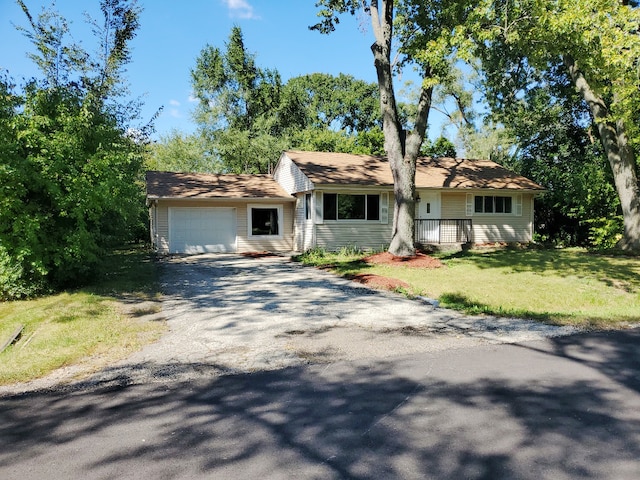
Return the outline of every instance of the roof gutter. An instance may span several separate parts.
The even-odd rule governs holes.
[[[157,202],[158,200],[183,201],[203,201],[216,202],[269,202],[273,203],[278,201],[283,202],[296,202],[296,197],[185,197],[163,196],[159,196],[147,195],[147,202],[152,201]]]

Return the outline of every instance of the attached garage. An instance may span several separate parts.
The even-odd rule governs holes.
[[[169,208],[169,247],[170,253],[184,253],[188,254],[209,253],[230,253],[236,251],[236,208],[219,208],[191,207],[189,208]]]
[[[162,172],[149,171],[147,175],[147,204],[149,208],[151,240],[155,250],[162,254],[232,253],[264,251],[289,251],[293,249],[293,213],[296,199],[285,191],[270,175],[244,175]]]

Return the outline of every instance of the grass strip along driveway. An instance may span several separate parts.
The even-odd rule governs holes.
[[[512,249],[488,251],[475,251],[437,255],[444,265],[440,268],[427,269],[413,268],[402,265],[375,265],[363,261],[367,254],[348,251],[329,253],[319,250],[307,252],[297,258],[305,264],[328,268],[342,275],[373,274],[404,281],[409,284],[408,295],[422,295],[439,300],[441,305],[471,314],[484,314],[533,319],[555,324],[600,328],[615,328],[640,321],[640,258],[594,254],[582,249]]]
[[[137,249],[115,252],[106,263],[108,269],[96,274],[95,284],[83,289],[58,293],[33,299],[5,302],[0,302],[0,340],[4,341],[19,325],[25,325],[20,338],[0,354],[0,385],[31,380],[44,376],[61,367],[77,364],[87,357],[101,356],[101,362],[95,362],[97,366],[126,357],[146,343],[157,339],[166,326],[161,322],[148,322],[144,317],[160,307],[155,302],[158,294],[157,266],[147,252]]]

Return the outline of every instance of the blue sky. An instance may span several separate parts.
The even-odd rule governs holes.
[[[155,123],[158,137],[176,129],[187,132],[194,130],[191,114],[194,104],[191,96],[190,71],[202,48],[208,44],[224,49],[232,26],[237,25],[242,28],[246,48],[256,55],[256,62],[260,67],[277,69],[285,82],[290,77],[317,72],[333,74],[345,73],[366,81],[375,82],[376,78],[370,46],[373,42],[373,35],[368,24],[368,18],[344,16],[336,31],[328,36],[308,29],[317,20],[314,0],[138,0],[143,9],[138,35],[132,43],[133,59],[126,69],[132,95],[142,96],[144,101],[143,120],[148,120],[159,107],[165,108]],[[7,70],[16,83],[36,74],[36,69],[26,55],[32,49],[30,43],[13,25],[27,26],[26,17],[16,3],[10,0],[0,0],[0,69]],[[74,38],[88,48],[92,43],[92,37],[84,21],[83,12],[100,19],[99,0],[57,0],[56,9],[72,22],[71,29]],[[41,11],[42,7],[50,5],[49,0],[24,0],[34,17]]]

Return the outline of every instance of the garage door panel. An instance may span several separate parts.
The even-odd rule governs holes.
[[[190,208],[182,207],[180,208],[171,208],[169,214],[170,252],[175,253],[183,253],[192,254],[212,252],[236,252],[236,210],[232,208],[200,208],[194,207]]]

